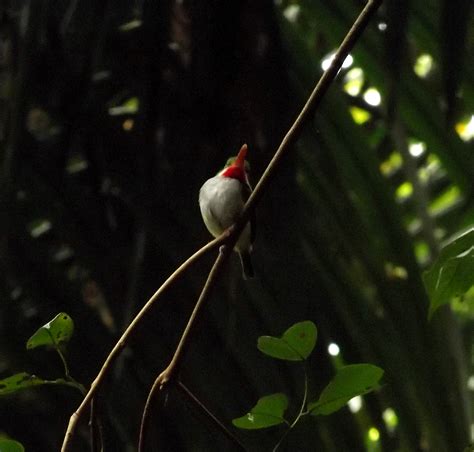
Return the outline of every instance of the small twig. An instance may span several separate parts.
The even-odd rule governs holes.
[[[148,394],[146,402],[143,410],[141,422],[140,426],[138,446],[138,452],[143,452],[144,448],[144,444],[146,431],[147,422],[151,411],[151,405],[153,400],[155,396],[156,391],[160,388],[161,384],[158,376],[154,382]]]
[[[96,442],[95,415],[95,400],[94,397],[91,401],[90,406],[89,428],[89,433],[91,445],[91,452],[97,452]]]
[[[197,409],[197,410],[213,423],[227,438],[241,450],[246,451],[245,447],[235,435],[206,407],[178,378],[176,383],[177,387],[185,397],[187,397]],[[158,377],[154,383],[148,395],[144,409],[141,422],[139,437],[138,452],[142,452],[145,450],[146,426],[151,412],[152,402],[156,393],[160,387],[160,382]],[[169,388],[169,383],[167,387]]]
[[[71,416],[65,435],[61,451],[66,452],[70,445],[77,424],[81,416],[93,397],[112,364],[126,344],[137,326],[145,315],[167,289],[182,276],[187,269],[198,260],[223,242],[226,236],[224,236],[213,240],[196,252],[190,257],[177,269],[171,275],[146,303],[124,332],[109,354],[92,384],[89,390],[78,408]]]
[[[90,418],[89,422],[91,442],[91,452],[104,452],[104,432],[103,425],[101,420],[102,416],[99,411],[101,407],[99,397],[95,397],[91,400],[90,407]]]
[[[89,427],[91,446],[91,452],[102,452],[104,448],[103,436],[102,427],[99,418],[96,413],[97,398],[92,398],[90,405],[90,410]],[[97,446],[97,439],[99,439],[99,449]]]
[[[245,447],[240,441],[212,412],[190,391],[182,382],[178,380],[177,385],[178,389],[189,399],[198,410],[200,412],[210,420],[221,432],[237,446],[244,451],[247,449]]]

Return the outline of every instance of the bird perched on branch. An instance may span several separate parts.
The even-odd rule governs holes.
[[[248,164],[245,160],[248,148],[244,143],[236,157],[229,158],[224,168],[215,176],[207,180],[200,189],[199,196],[199,203],[202,216],[205,224],[210,233],[215,237],[219,236],[227,229],[234,224],[241,214],[246,201],[252,190],[248,178]],[[242,231],[234,249],[240,256],[244,279],[252,278],[254,273],[250,255],[255,235],[255,217],[253,213],[251,218]]]

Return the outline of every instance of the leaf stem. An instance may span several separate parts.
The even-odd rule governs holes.
[[[62,351],[61,350],[59,345],[54,342],[55,349],[57,352],[63,364],[64,368],[65,376],[67,380],[70,380],[71,378],[67,362],[65,357]]]
[[[290,432],[296,425],[303,415],[309,414],[305,410],[307,400],[308,388],[308,380],[307,361],[304,361],[303,367],[304,375],[304,391],[302,401],[299,412],[292,423],[287,425],[289,425],[289,427],[283,435],[275,446],[272,452],[276,452],[287,436]]]
[[[62,362],[64,369],[65,376],[65,380],[59,379],[55,382],[63,381],[67,382],[69,386],[73,387],[79,390],[84,397],[87,393],[87,391],[84,385],[83,385],[73,378],[70,374],[69,368],[64,354],[61,349],[60,345],[56,342],[50,331],[47,328],[46,330],[50,336],[55,349],[59,356]],[[61,384],[66,384],[64,383],[58,383]]]

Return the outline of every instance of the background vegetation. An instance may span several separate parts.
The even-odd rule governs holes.
[[[210,238],[202,223],[197,202],[199,188],[244,142],[248,143],[253,182],[257,180],[330,57],[363,5],[360,0],[182,2],[178,1],[6,0],[0,4],[0,138],[2,220],[0,224],[0,378],[24,370],[55,379],[63,365],[48,354],[26,352],[25,342],[38,327],[63,310],[75,320],[76,332],[67,352],[72,375],[88,386],[120,333],[143,304],[175,267]],[[258,235],[254,256],[257,279],[243,282],[237,259],[233,259],[201,322],[182,371],[182,380],[226,423],[245,412],[263,394],[283,391],[296,399],[301,392],[301,375],[287,366],[261,356],[255,346],[258,335],[278,335],[295,322],[308,319],[317,324],[319,335],[316,353],[310,358],[310,394],[318,394],[341,363],[370,362],[385,369],[384,388],[330,417],[302,422],[288,437],[288,450],[349,451],[460,451],[470,442],[472,373],[472,295],[455,304],[456,313],[443,306],[428,323],[428,301],[420,274],[438,254],[441,241],[474,222],[474,68],[474,32],[470,0],[387,0],[348,60],[326,99],[258,208]],[[171,355],[211,262],[211,256],[171,291],[143,325],[100,393],[107,450],[134,450],[141,411],[150,385]],[[81,400],[71,388],[40,387],[0,400],[0,430],[23,443],[28,451],[51,451],[59,448],[69,416]],[[229,443],[172,392],[153,424],[149,450],[225,450]],[[237,433],[250,450],[270,450],[280,435],[273,431]],[[87,427],[84,422],[75,440],[77,450],[87,450]]]

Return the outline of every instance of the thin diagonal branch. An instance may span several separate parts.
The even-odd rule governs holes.
[[[155,380],[148,394],[146,402],[143,410],[140,427],[138,445],[138,452],[144,452],[144,447],[146,432],[147,423],[150,416],[153,399],[154,399],[157,392],[160,389],[161,383],[158,376]]]
[[[210,411],[181,381],[177,381],[178,389],[189,399],[198,410],[200,412],[206,416],[219,430],[237,446],[244,451],[247,449],[245,447],[235,435]]]

